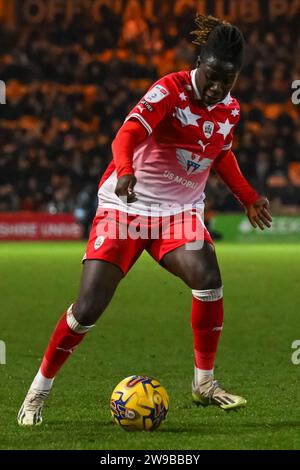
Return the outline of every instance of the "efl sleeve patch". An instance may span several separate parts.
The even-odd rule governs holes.
[[[147,93],[144,97],[145,98],[143,99],[149,103],[157,103],[161,101],[165,98],[170,94],[168,90],[161,85],[156,85],[149,91]]]
[[[146,93],[136,106],[130,112],[125,121],[126,121],[132,118],[137,119],[147,130],[150,135],[162,120],[172,115],[173,109],[178,95],[177,90],[170,77],[163,77],[160,81],[155,83]]]

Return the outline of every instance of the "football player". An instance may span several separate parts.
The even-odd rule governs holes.
[[[214,363],[223,323],[223,286],[213,241],[202,220],[205,186],[211,169],[215,170],[243,206],[251,224],[262,229],[272,226],[268,201],[254,190],[242,175],[232,149],[234,129],[239,120],[240,106],[231,93],[242,67],[245,43],[241,31],[236,27],[210,16],[198,15],[196,19],[195,43],[200,47],[196,69],[189,71],[181,71],[167,75],[154,84],[126,118],[112,145],[113,158],[99,185],[99,207],[95,217],[83,263],[81,284],[78,297],[59,320],[47,348],[39,370],[25,398],[18,415],[19,425],[36,425],[42,423],[42,405],[49,394],[55,377],[64,363],[94,325],[111,300],[118,285],[145,249],[153,258],[172,274],[181,278],[191,291],[192,297],[191,318],[194,337],[194,378],[192,384],[192,397],[195,403],[203,405],[216,405],[226,410],[246,405],[246,399],[223,389],[214,378]],[[138,237],[130,235],[137,233],[136,220],[138,216],[138,226],[149,229],[157,228],[158,236]],[[182,224],[193,226],[193,231],[186,230],[179,236],[175,236]],[[109,231],[107,225],[116,229]]]

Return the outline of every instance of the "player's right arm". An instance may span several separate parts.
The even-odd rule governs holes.
[[[118,181],[115,190],[117,197],[127,197],[127,203],[135,202],[137,198],[134,192],[134,187],[136,183],[136,179],[134,175],[133,161],[134,149],[144,141],[152,132],[159,123],[172,109],[176,98],[176,89],[170,75],[163,78],[154,84],[136,106],[134,107],[125,120],[112,144],[113,157],[117,171]]]
[[[134,175],[133,160],[134,149],[147,138],[147,131],[137,120],[131,120],[126,122],[120,129],[112,145],[113,156],[117,172],[118,180],[115,190],[115,194],[119,197],[127,197],[127,203],[134,203],[137,199],[136,195],[134,192],[134,187],[136,183],[136,179]]]

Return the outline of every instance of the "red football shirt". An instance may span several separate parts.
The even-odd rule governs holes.
[[[118,209],[130,213],[140,213],[146,215],[151,211],[151,215],[167,215],[171,212],[175,213],[185,210],[186,205],[203,211],[204,191],[211,167],[222,151],[230,149],[232,145],[234,128],[238,121],[240,112],[240,108],[236,99],[229,94],[224,100],[216,105],[207,107],[202,104],[195,82],[195,70],[169,74],[155,83],[128,115],[125,122],[130,119],[136,119],[144,126],[148,133],[148,138],[134,150],[133,163],[134,172],[137,179],[137,183],[134,189],[139,201],[128,205],[120,201],[114,192],[117,181],[117,174],[113,161],[99,187],[99,206]]]

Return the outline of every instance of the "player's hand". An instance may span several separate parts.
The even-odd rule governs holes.
[[[134,187],[137,181],[135,177],[136,176],[129,174],[131,175],[125,175],[120,178],[119,179],[116,186],[115,190],[115,194],[119,197],[126,197],[127,199],[127,203],[132,203],[137,201],[137,198],[135,193],[134,192]]]
[[[255,203],[251,204],[246,207],[246,213],[251,225],[255,228],[259,227],[262,231],[266,227],[271,228],[272,219],[271,215],[269,211],[269,203],[268,199],[264,197],[260,197]]]

